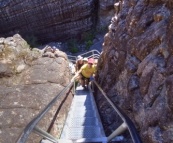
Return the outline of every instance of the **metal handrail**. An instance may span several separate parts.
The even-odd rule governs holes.
[[[139,136],[135,127],[133,123],[130,119],[119,107],[114,104],[113,103],[107,96],[106,94],[95,80],[92,81],[95,83],[96,87],[97,86],[104,96],[108,101],[109,103],[118,114],[124,122],[123,124],[119,126],[119,128],[114,131],[111,135],[107,137],[107,140],[110,141],[118,135],[127,129],[129,130],[131,136],[134,143],[142,143],[140,136]]]
[[[98,54],[95,54],[91,55],[87,57],[88,59],[91,58],[97,59],[101,56]]]
[[[63,95],[66,90],[74,84],[75,85],[75,84],[74,80],[68,84],[51,102],[47,105],[43,111],[28,124],[23,131],[16,142],[17,143],[25,143],[27,139],[31,132],[33,132],[55,143],[59,141],[58,140],[50,134],[36,126],[38,123],[43,117],[51,108],[58,99]],[[106,94],[101,88],[95,80],[93,80],[94,82],[105,97],[112,106],[116,111],[120,117],[121,117],[124,122],[119,128],[114,131],[111,135],[107,137],[107,141],[109,142],[110,141],[118,135],[124,131],[128,128],[129,131],[131,136],[134,143],[142,143],[142,142],[139,136],[133,123],[129,118],[118,106],[114,105],[111,101],[106,95]],[[75,92],[75,86],[74,87],[73,92]]]
[[[93,54],[95,55],[91,55],[86,58],[90,59],[89,58],[99,59],[100,55],[98,54]],[[70,62],[75,63],[76,61],[76,59],[69,59]]]
[[[87,57],[87,58],[91,58],[91,57],[95,59],[98,59],[101,53],[97,50],[92,50],[87,52],[86,52],[82,54],[79,54],[84,57],[85,57],[85,55],[89,54],[90,53],[92,54],[88,56]],[[69,60],[69,61],[74,62],[77,60],[77,56],[67,55],[67,56]],[[96,53],[96,54],[95,55],[95,53]]]
[[[96,52],[98,52],[96,53],[100,55],[101,53],[97,50],[92,50],[87,52],[86,52],[82,54],[79,55],[83,56],[87,54],[92,52],[93,55],[95,51]]]
[[[43,131],[36,126],[37,124],[43,117],[52,107],[57,100],[63,95],[68,88],[72,86],[73,82],[70,82],[55,98],[45,107],[43,111],[28,124],[23,131],[17,140],[16,143],[25,143],[26,140],[32,131],[46,138],[51,141],[56,142],[57,142],[57,139],[48,133],[44,131]]]

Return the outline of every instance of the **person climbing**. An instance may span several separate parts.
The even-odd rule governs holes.
[[[51,46],[49,46],[47,45],[44,49],[44,53],[48,52],[52,52],[52,50]]]
[[[54,46],[52,47],[47,45],[44,49],[44,52],[42,56],[44,57],[48,57],[53,58],[58,57],[58,53],[59,49],[58,49]]]
[[[79,55],[77,58],[76,64],[75,69],[76,67],[76,74],[78,72],[83,65],[84,64],[83,61],[83,57]]]
[[[88,64],[83,65],[81,68],[72,79],[73,82],[74,80],[74,79],[80,75],[81,77],[81,84],[83,88],[87,88],[85,86],[86,84],[88,88],[88,85],[90,81],[90,77],[96,72],[96,67],[92,64],[94,64],[94,60],[95,59],[91,58],[89,59],[88,60]]]
[[[88,58],[85,57],[83,60],[83,63],[86,64],[88,63]]]
[[[47,45],[43,50],[44,50],[44,52],[42,56],[43,57],[47,57],[54,58],[55,56],[53,52],[52,53],[53,50],[51,46]]]
[[[94,61],[94,65],[97,66],[98,62],[98,59],[95,59]]]
[[[97,70],[98,59],[94,59],[94,64],[93,64]],[[95,74],[94,76],[90,76],[90,81],[94,80],[94,78]]]
[[[53,46],[52,49],[52,53],[55,53],[56,51],[57,50],[55,46]]]
[[[58,57],[59,48],[58,50],[54,45],[52,48],[52,53],[54,53],[55,57]]]

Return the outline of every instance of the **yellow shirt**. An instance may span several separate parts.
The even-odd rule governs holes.
[[[88,64],[85,64],[81,67],[82,71],[82,75],[87,78],[91,78],[89,77],[93,75],[92,74],[96,71],[96,68],[93,64],[91,68],[88,67]]]

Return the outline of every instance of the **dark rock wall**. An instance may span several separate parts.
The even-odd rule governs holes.
[[[112,17],[114,14],[114,3],[118,2],[120,0],[99,0],[98,11],[98,17],[97,26],[100,27],[104,26],[108,26]]]
[[[22,1],[8,0],[9,1],[3,0],[0,3],[0,37],[4,37],[11,36],[17,33],[25,37],[29,37],[33,36],[37,38],[41,43],[45,43],[53,41],[63,41],[67,39],[76,37],[98,25],[99,27],[108,25],[113,15],[113,4],[119,0],[110,0],[112,1],[104,0],[62,0],[56,0],[48,1],[50,0],[36,1],[30,1],[26,0]]]
[[[96,3],[98,3],[98,0],[44,0],[40,1],[40,0],[35,1],[21,0],[16,1],[12,0],[4,1],[0,1],[0,36],[4,37],[12,35],[18,33],[24,36],[28,35],[29,36],[33,35],[39,39],[37,40],[43,43],[60,40],[64,40],[78,35],[79,34],[90,29],[95,25],[96,15],[97,15],[96,10]]]
[[[115,4],[115,13],[109,27],[109,32],[104,36],[103,51],[98,63],[98,74],[97,81],[101,86],[113,103],[118,105],[131,119],[134,123],[144,143],[169,143],[173,142],[173,95],[173,81],[172,71],[173,67],[173,44],[172,40],[173,30],[173,15],[172,11],[173,9],[172,1],[156,0],[123,0]],[[105,100],[100,91],[97,91],[96,100],[100,109],[101,117],[102,117],[107,135],[113,132],[116,128],[117,124],[115,124],[117,115]]]

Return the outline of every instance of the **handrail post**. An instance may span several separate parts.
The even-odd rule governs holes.
[[[94,84],[92,80],[91,85],[92,92],[94,92]]]
[[[107,137],[108,143],[110,141],[117,136],[122,133],[127,129],[127,126],[125,122],[119,126],[112,134]]]
[[[73,96],[75,93],[75,85],[76,87],[75,83],[76,83],[74,79],[73,84]]]
[[[94,51],[92,51],[92,54],[94,60]]]
[[[54,143],[57,143],[59,141],[57,139],[50,134],[39,128],[40,127],[35,126],[33,129],[33,132],[51,141]]]

